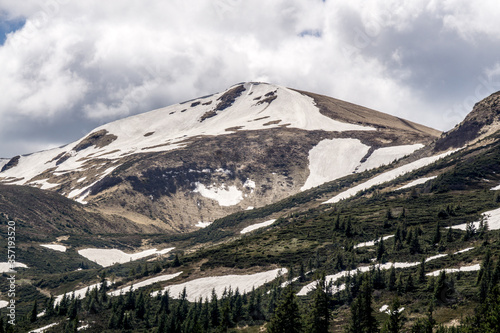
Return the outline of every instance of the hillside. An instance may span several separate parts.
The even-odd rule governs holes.
[[[225,91],[120,120],[99,127],[83,138],[64,147],[24,156],[15,156],[1,168],[0,181],[5,184],[28,185],[56,192],[108,215],[120,215],[140,225],[150,225],[166,231],[184,232],[196,230],[198,225],[204,225],[228,214],[273,203],[294,194],[350,174],[378,167],[410,154],[434,140],[440,132],[386,114],[327,97],[297,91],[283,87],[264,83],[241,83]]]
[[[187,233],[125,230],[121,233],[97,232],[88,233],[66,228],[51,233],[44,240],[33,237],[19,237],[18,273],[20,301],[17,310],[24,315],[35,314],[31,320],[20,321],[18,329],[23,332],[47,326],[47,333],[79,329],[91,332],[218,332],[273,332],[285,326],[287,332],[315,332],[376,331],[397,326],[400,332],[494,332],[499,330],[497,319],[500,272],[500,133],[493,130],[498,123],[496,118],[482,123],[479,130],[458,145],[437,144],[469,124],[471,116],[453,130],[403,158],[377,165],[369,160],[395,151],[394,144],[376,149],[352,172],[337,173],[334,179],[321,179],[317,186],[300,189],[249,210],[243,208],[216,219],[202,229]],[[22,186],[5,185],[0,188],[4,204],[19,199],[17,206],[29,206],[27,197],[37,197],[33,215],[13,215],[13,210],[0,216],[3,224],[12,219],[22,228],[38,215],[37,224],[52,216],[64,216],[74,211],[74,221],[89,221],[92,213],[103,213],[96,196],[89,193],[87,205],[77,203],[53,192]],[[409,137],[434,133],[418,125],[395,119],[386,131],[380,129],[384,115],[371,119],[370,125],[387,138],[407,130],[409,138],[399,137],[397,146],[412,146]],[[334,133],[326,140],[345,139],[337,155],[323,155],[315,161],[334,156],[345,164],[359,141],[369,146],[369,129]],[[212,137],[221,147],[230,146],[228,138],[243,145],[253,130]],[[488,98],[473,108],[474,119],[486,119],[498,110]],[[305,150],[309,164],[294,167],[310,169],[300,186],[304,187],[313,171],[314,147],[322,147],[321,141]],[[210,146],[204,137],[196,137],[196,155],[210,160]],[[367,127],[360,117],[365,115],[364,110],[342,115],[345,124]],[[340,118],[346,103],[330,99],[332,111]],[[159,155],[145,154],[142,166],[157,162]],[[6,299],[7,283],[1,282],[0,308]],[[174,150],[187,163],[190,155],[182,150],[188,147]],[[123,177],[136,166],[132,165],[117,169]],[[297,139],[300,129],[286,129],[293,131],[288,140]],[[266,168],[253,161],[251,166],[260,172]],[[283,129],[274,128],[274,137],[283,136]],[[82,301],[62,296],[74,293]],[[322,97],[314,97],[320,111]],[[303,137],[318,135],[309,130]],[[291,142],[284,141],[283,154]],[[221,154],[228,162],[234,157]],[[234,181],[247,182],[249,176]],[[49,212],[51,200],[57,201]],[[112,185],[102,191],[114,191]]]

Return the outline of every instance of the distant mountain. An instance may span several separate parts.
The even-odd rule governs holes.
[[[440,132],[421,125],[356,105],[328,97],[269,84],[253,82],[238,84],[225,91],[116,121],[97,128],[83,138],[64,147],[13,158],[1,167],[0,182],[5,184],[28,185],[56,192],[107,214],[116,214],[142,225],[151,225],[164,230],[189,231],[230,213],[263,206],[329,181],[390,163],[423,147],[439,136]]]

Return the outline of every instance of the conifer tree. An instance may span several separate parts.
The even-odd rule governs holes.
[[[349,333],[374,333],[379,332],[378,324],[373,314],[372,301],[372,291],[371,284],[368,277],[364,277],[359,294],[355,299],[351,305],[351,316],[349,324],[346,331]]]
[[[33,304],[32,310],[30,312],[29,319],[31,323],[35,322],[37,320],[38,310],[38,306],[36,298]]]
[[[311,310],[309,314],[309,318],[306,332],[315,333],[326,333],[328,332],[330,317],[329,305],[330,297],[328,292],[324,274],[320,280],[316,283]]]
[[[386,321],[382,330],[383,333],[400,333],[404,324],[404,317],[401,311],[401,305],[398,297],[393,299],[389,308],[389,317],[387,321]]]
[[[298,305],[296,297],[291,286],[287,286],[277,307],[268,325],[267,331],[270,333],[295,333],[302,332],[302,326],[301,316]]]

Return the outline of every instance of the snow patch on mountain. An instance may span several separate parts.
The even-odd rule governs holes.
[[[474,265],[468,266],[464,266],[457,268],[450,268],[438,270],[431,272],[425,274],[428,276],[439,276],[443,271],[446,273],[453,273],[464,272],[479,271],[480,269],[480,264],[476,264]]]
[[[162,282],[174,279],[176,277],[182,274],[184,272],[180,271],[182,272],[174,273],[175,274],[162,275],[147,279],[139,282],[135,282],[135,283],[129,286],[115,290],[115,291],[108,292],[108,295],[113,296],[119,296],[120,294],[124,294],[132,290],[137,290],[137,289],[151,285],[155,283]]]
[[[345,191],[340,193],[334,197],[324,202],[324,204],[336,203],[340,201],[348,198],[353,196],[362,191],[370,188],[374,186],[382,184],[393,180],[405,174],[431,164],[442,158],[446,157],[456,151],[454,150],[437,155],[423,158],[394,169],[383,173],[363,183],[353,187]]]
[[[80,255],[104,267],[108,267],[118,263],[122,264],[128,262],[137,260],[154,255],[160,255],[165,254],[169,252],[175,248],[169,248],[159,251],[155,248],[136,253],[128,254],[120,250],[116,249],[106,249],[89,248],[77,251]]]
[[[238,289],[241,294],[249,292],[254,288],[258,288],[266,283],[270,282],[282,275],[287,273],[287,269],[282,268],[248,275],[234,275],[216,276],[201,278],[190,281],[180,284],[173,285],[165,287],[162,292],[169,290],[169,295],[173,298],[179,298],[179,296],[186,287],[187,299],[192,302],[198,301],[200,299],[210,298],[213,289],[219,298],[222,296],[224,291],[230,288],[234,291]],[[158,295],[158,291],[151,294],[154,297]]]
[[[204,197],[214,200],[218,202],[220,206],[231,206],[236,205],[243,200],[243,193],[235,186],[227,186],[223,184],[219,186],[215,185],[206,186],[196,181],[196,189],[192,192],[201,194]]]
[[[66,252],[67,248],[65,246],[56,244],[40,244],[40,246],[57,251],[62,252]]]
[[[255,230],[269,226],[273,224],[276,220],[274,219],[260,223],[254,224],[247,227],[246,227],[240,231],[241,234],[245,234]]]
[[[433,176],[431,177],[424,177],[413,181],[403,186],[398,188],[397,190],[400,190],[409,188],[426,183],[427,182],[430,180],[434,179],[438,176]]]
[[[361,162],[368,153],[371,148],[357,139],[324,139],[309,151],[309,167],[310,173],[301,191],[309,189],[327,182],[335,180],[356,172],[361,172],[385,165],[412,153],[418,149],[422,148],[423,144],[408,145],[388,147],[376,149],[364,162]]]
[[[499,208],[489,211],[488,211],[482,214],[484,221],[487,222],[488,228],[488,230],[496,230],[500,229],[500,208]],[[453,229],[457,229],[465,231],[467,227],[467,223],[463,223],[465,224],[461,224],[453,226],[452,227]],[[479,221],[476,221],[471,223],[476,231],[480,226],[481,222]]]
[[[199,221],[196,225],[195,223],[195,227],[201,228],[205,228],[212,224],[214,222],[205,222]]]
[[[422,148],[425,146],[422,144],[416,144],[412,145],[406,145],[387,147],[376,149],[369,157],[357,170],[357,172],[361,172],[376,168],[381,166],[386,165],[394,161],[402,158],[411,154],[417,150]]]
[[[361,159],[369,152],[369,146],[364,145],[357,139],[327,139],[320,142],[309,151],[309,167],[310,173],[305,183],[301,189],[303,191],[333,180],[343,177],[352,173],[360,163]]]
[[[25,264],[17,262],[16,261],[13,265],[7,262],[0,262],[0,273],[3,273],[11,271],[14,268],[27,268],[29,267]]]

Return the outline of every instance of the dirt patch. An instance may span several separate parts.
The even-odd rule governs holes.
[[[275,121],[270,121],[264,124],[263,125],[263,126],[267,126],[277,124],[281,122],[281,120],[273,120]]]
[[[213,117],[217,115],[217,112],[213,110],[209,111],[206,112],[206,113],[201,116],[200,121],[201,122],[202,122],[207,119]]]
[[[214,111],[222,111],[231,106],[239,96],[241,96],[242,92],[246,90],[243,85],[239,85],[229,90],[216,100],[220,101],[217,105]]]
[[[103,129],[97,132],[92,133],[82,140],[73,150],[77,152],[85,149],[91,146],[95,146],[97,148],[102,148],[110,144],[117,139],[117,136],[113,134],[108,134],[108,131]]]
[[[234,126],[236,127],[231,127],[224,130],[226,131],[237,131],[245,127],[241,126]]]
[[[13,157],[8,163],[3,166],[0,172],[2,172],[10,169],[18,165],[18,163],[20,158],[19,154],[18,156]]]

